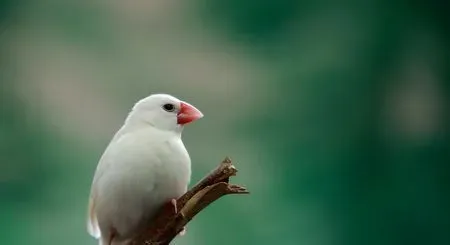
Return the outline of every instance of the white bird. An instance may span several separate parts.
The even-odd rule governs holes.
[[[186,192],[191,177],[191,160],[181,138],[183,127],[187,124],[203,117],[202,113],[193,106],[172,96],[165,94],[153,94],[137,102],[134,106],[126,119],[124,124],[114,136],[100,159],[93,179],[89,201],[87,226],[89,234],[99,240],[99,245],[122,245],[144,228],[145,222],[154,216],[156,211],[166,203],[172,202]]]

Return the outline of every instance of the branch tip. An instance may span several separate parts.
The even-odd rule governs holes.
[[[225,163],[231,163],[232,162],[230,158],[229,158],[227,155],[223,161]]]

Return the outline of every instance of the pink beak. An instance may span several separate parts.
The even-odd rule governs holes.
[[[181,125],[187,124],[194,121],[199,119],[203,117],[203,114],[196,108],[188,103],[184,102],[181,102],[180,110],[177,115],[177,123]]]

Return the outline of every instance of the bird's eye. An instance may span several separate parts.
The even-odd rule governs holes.
[[[167,103],[169,104],[164,104],[163,107],[164,110],[169,112],[173,112],[175,110],[175,106],[173,104]]]

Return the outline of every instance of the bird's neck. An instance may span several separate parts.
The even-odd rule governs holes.
[[[175,137],[180,137],[181,139],[182,132],[184,127],[182,126],[181,125],[174,130],[168,130],[160,129],[149,123],[143,122],[145,121],[133,120],[127,120],[124,124],[118,131],[114,137],[114,139],[118,139],[121,136],[125,134],[136,132],[142,132],[142,134],[146,134],[153,135],[152,137],[155,135],[167,135]]]

